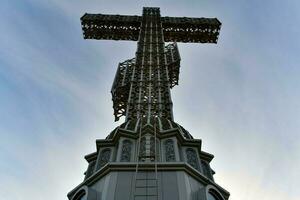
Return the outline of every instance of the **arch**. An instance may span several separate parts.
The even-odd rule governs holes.
[[[207,200],[224,200],[224,198],[220,192],[214,187],[212,185],[208,185],[210,186],[207,186]]]
[[[83,186],[77,190],[71,199],[72,200],[96,200],[97,198],[97,192],[93,189],[85,185]],[[69,197],[69,194],[68,195]]]
[[[120,161],[123,162],[130,162],[131,158],[132,146],[132,141],[131,141],[127,139],[123,141],[122,146],[121,158]]]
[[[174,141],[172,139],[168,139],[164,142],[165,154],[165,158],[166,162],[171,162],[176,161],[175,154],[174,145]]]
[[[86,196],[87,193],[85,189],[82,189],[80,190],[76,193],[72,199],[73,200],[86,200],[87,199]]]
[[[186,155],[187,163],[197,170],[199,170],[199,167],[198,158],[197,154],[195,150],[191,148],[187,148],[186,151]]]
[[[111,151],[111,149],[107,148],[105,149],[103,149],[100,154],[100,157],[99,162],[100,168],[104,166],[104,165],[110,161]]]
[[[213,196],[213,194],[209,192],[207,196],[207,200],[220,200],[216,198],[214,194]]]

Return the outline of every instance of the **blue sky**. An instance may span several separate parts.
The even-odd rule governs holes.
[[[181,63],[180,84],[172,90],[175,120],[186,128],[194,137],[203,139],[203,149],[215,155],[212,166],[217,173],[215,177],[216,182],[231,192],[231,200],[244,200],[257,199],[266,200],[299,199],[300,193],[297,187],[300,179],[300,91],[300,67],[300,41],[299,37],[300,5],[296,0],[282,1],[237,0],[222,2],[214,0],[159,1],[141,0],[124,1],[76,0],[71,1],[57,0],[12,0],[2,0],[0,4],[0,102],[1,106],[0,113],[0,196],[7,200],[44,199],[66,199],[66,193],[82,181],[84,172],[87,166],[82,156],[95,151],[95,140],[106,136],[118,123],[113,122],[111,97],[109,92],[118,63],[134,56],[136,44],[132,42],[120,41],[94,41],[83,40],[79,19],[85,12],[115,14],[141,14],[143,6],[160,6],[162,16],[218,17],[223,24],[218,45],[204,44],[179,44],[182,61]]]

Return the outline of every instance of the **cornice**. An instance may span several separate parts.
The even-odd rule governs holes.
[[[157,163],[157,170],[160,171],[183,171],[185,172],[200,182],[205,185],[212,185],[222,192],[225,196],[229,197],[230,193],[226,190],[211,180],[207,178],[188,164],[184,162],[166,162],[162,163]],[[71,191],[68,193],[68,197],[72,197],[76,192],[76,191],[84,186],[90,186],[106,175],[111,172],[130,171],[135,171],[137,163],[130,162],[126,163],[120,162],[115,162],[113,163],[108,163],[96,172],[91,176],[85,180]],[[154,169],[154,163],[139,163],[139,170],[146,171],[153,171]]]

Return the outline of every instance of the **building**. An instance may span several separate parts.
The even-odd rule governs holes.
[[[229,193],[215,182],[213,178],[214,172],[209,165],[214,156],[201,150],[201,140],[193,138],[191,134],[173,120],[172,103],[170,90],[178,84],[180,67],[180,57],[176,42],[217,43],[221,23],[215,18],[161,17],[159,8],[144,8],[142,16],[86,14],[81,18],[84,39],[101,39],[138,41],[136,56],[119,64],[111,92],[113,101],[115,120],[125,115],[125,122],[116,128],[104,139],[96,140],[96,151],[84,157],[89,164],[86,172],[84,181],[68,193],[68,199],[73,200],[225,200],[229,199]],[[166,46],[164,42],[173,42]]]

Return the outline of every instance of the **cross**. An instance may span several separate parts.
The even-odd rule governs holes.
[[[85,14],[81,17],[81,21],[83,33],[85,39],[109,40],[125,40],[138,41],[137,49],[135,57],[119,64],[111,91],[115,118],[115,122],[122,116],[126,116],[126,121],[136,119],[146,119],[149,123],[153,117],[160,117],[173,121],[172,103],[170,90],[173,86],[178,85],[180,62],[180,57],[176,42],[211,43],[217,43],[219,33],[221,25],[217,18],[198,18],[176,17],[161,17],[159,8],[151,7],[143,7],[143,16],[115,15],[91,14]],[[164,42],[174,42],[166,46]]]

